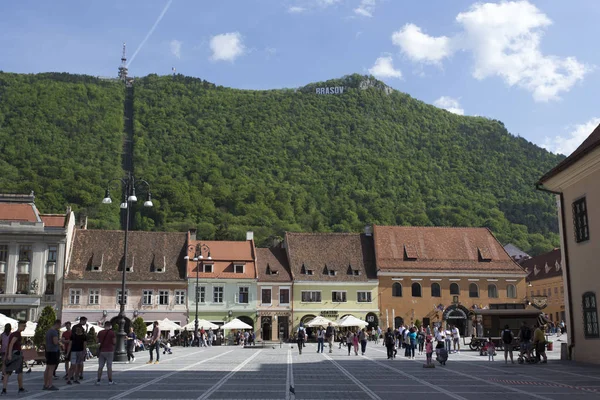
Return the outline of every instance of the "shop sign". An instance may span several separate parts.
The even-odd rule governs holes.
[[[9,304],[31,306],[39,306],[40,304],[40,298],[38,297],[0,297],[0,304]]]
[[[321,311],[320,315],[325,318],[337,318],[338,316],[338,312],[336,311]]]

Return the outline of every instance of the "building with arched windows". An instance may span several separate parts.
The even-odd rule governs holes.
[[[373,226],[376,267],[379,284],[379,305],[381,326],[397,327],[402,324],[413,324],[418,320],[424,325],[452,324],[458,327],[463,335],[470,335],[473,329],[470,313],[475,308],[489,308],[491,304],[501,304],[505,307],[524,307],[526,295],[526,272],[507,253],[491,232],[485,228],[408,227],[402,226]]]

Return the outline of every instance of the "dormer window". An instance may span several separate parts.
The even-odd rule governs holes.
[[[234,264],[234,273],[239,274],[243,274],[244,272],[244,265],[242,264]]]
[[[88,262],[88,269],[91,271],[97,272],[101,272],[102,271],[103,259],[103,253],[99,261],[98,259],[97,259],[93,253]]]
[[[96,272],[100,272],[101,270],[101,266],[99,265],[92,265],[91,270]]]
[[[404,259],[412,261],[417,260],[418,256],[417,251],[415,246],[411,244],[405,244],[404,247]]]
[[[354,276],[357,276],[361,275],[361,271],[359,270],[354,270],[354,272],[353,270]]]
[[[266,271],[266,275],[277,275],[278,273],[278,271],[277,270],[273,270],[271,269],[269,264],[267,264]]]
[[[213,264],[204,264],[203,267],[203,272],[206,273],[212,273],[213,271]]]
[[[550,269],[549,265],[546,263],[545,266],[545,272],[548,273]]]
[[[313,270],[306,268],[304,262],[301,267],[301,269],[300,273],[303,275],[313,275]]]
[[[323,275],[329,275],[329,270],[327,266],[328,265],[325,265],[323,271]]]
[[[157,266],[156,260],[156,256],[154,256],[151,265],[151,271],[158,273],[164,273],[166,269],[166,257],[164,257],[162,265],[159,260],[159,262]]]
[[[332,270],[329,270],[329,276],[336,276],[336,271]]]
[[[561,268],[561,264],[557,261],[556,260],[555,265],[556,271],[559,271]]]
[[[490,262],[492,259],[489,249],[485,247],[478,247],[478,257],[480,262]]]
[[[540,269],[538,269],[537,265],[534,265],[534,276],[538,274],[540,271]]]

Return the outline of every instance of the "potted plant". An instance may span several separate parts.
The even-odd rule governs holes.
[[[546,343],[547,351],[553,351],[553,342],[551,341],[547,341]]]

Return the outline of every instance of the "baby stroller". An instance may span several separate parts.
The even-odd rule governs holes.
[[[440,364],[445,366],[448,358],[448,352],[446,348],[440,348],[436,349],[436,359]]]
[[[536,357],[528,350],[528,346],[526,345],[522,345],[517,360],[518,364],[535,364],[536,362]]]
[[[480,352],[480,356],[487,356],[488,354],[488,345],[486,341],[482,347],[481,346]],[[497,354],[494,350],[494,354],[492,355],[496,356]]]

